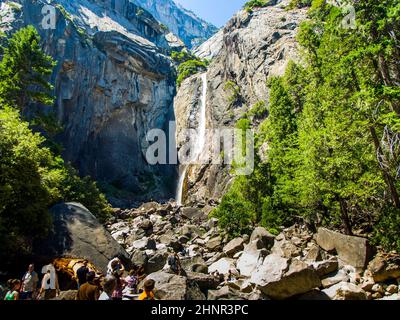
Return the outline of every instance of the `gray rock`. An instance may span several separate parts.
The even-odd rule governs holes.
[[[206,244],[206,248],[211,251],[219,251],[221,249],[222,243],[222,239],[219,235],[218,237],[213,238],[209,240]]]
[[[250,281],[256,285],[263,293],[273,299],[285,299],[297,295],[305,293],[315,288],[318,288],[321,284],[320,280],[315,271],[304,263],[298,260],[294,260],[289,265],[289,260],[273,254],[266,257],[262,265],[260,265],[252,275]]]
[[[340,260],[347,264],[354,266],[356,269],[361,270],[365,268],[370,258],[372,253],[372,249],[368,243],[367,239],[353,236],[349,236],[345,235],[323,228],[319,228],[316,236],[316,240],[319,246],[323,249],[329,252],[330,251],[336,250],[337,253]]]
[[[365,300],[367,299],[366,294],[363,290],[359,288],[355,285],[347,282],[341,282],[327,289],[322,290],[322,292],[328,296],[331,300]]]
[[[51,208],[50,212],[53,220],[53,227],[47,238],[36,245],[34,251],[38,261],[50,261],[56,258],[64,257],[75,258],[84,258],[90,261],[103,272],[106,272],[108,262],[116,256],[120,256],[126,268],[130,268],[131,262],[128,253],[116,242],[110,234],[83,205],[76,203],[61,203]]]
[[[162,270],[165,265],[167,261],[168,256],[168,252],[164,250],[165,251],[156,251],[154,255],[150,257],[145,265],[145,270],[146,274],[149,274]]]
[[[236,238],[232,240],[228,243],[228,244],[224,246],[223,251],[226,255],[230,257],[234,256],[237,252],[242,251],[244,248],[244,240],[241,238]]]
[[[147,262],[148,258],[145,252],[142,251],[137,249],[138,250],[134,250],[131,256],[131,260],[134,265],[141,266],[145,266]]]
[[[328,288],[341,282],[347,282],[349,281],[349,277],[346,272],[342,271],[344,270],[340,270],[334,274],[328,276],[322,279],[321,281],[323,288]]]
[[[375,282],[381,282],[385,281],[389,279],[395,279],[400,278],[400,256],[394,255],[389,255],[385,257],[381,255],[377,255],[368,265],[368,269],[371,275]]]
[[[219,260],[211,265],[210,265],[208,269],[209,273],[212,273],[216,271],[221,274],[228,274],[229,272],[229,270],[236,270],[235,262],[236,261],[230,258],[223,258]]]
[[[153,279],[155,282],[155,295],[157,299],[164,300],[205,300],[205,296],[200,290],[200,289],[196,282],[188,280],[186,277],[180,276],[159,271],[160,272],[153,273],[147,276],[145,280],[149,279]]]
[[[265,228],[261,227],[256,227],[252,233],[250,239],[250,243],[255,240],[260,240],[263,242],[264,246],[264,248],[269,249],[274,245],[275,237],[275,236],[269,233]]]
[[[320,277],[322,277],[328,274],[335,272],[338,268],[338,261],[336,257],[333,257],[328,260],[321,261],[319,262],[315,262],[311,264],[314,269]]]

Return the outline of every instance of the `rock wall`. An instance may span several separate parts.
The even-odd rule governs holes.
[[[173,98],[175,94],[174,68],[165,53],[176,45],[157,21],[145,10],[140,16],[136,15],[138,7],[127,0],[90,1],[86,0],[73,1],[59,0],[50,2],[52,6],[57,6],[55,29],[43,29],[41,10],[47,1],[18,1],[20,9],[10,5],[10,1],[0,1],[2,15],[0,29],[10,33],[20,27],[31,24],[36,27],[42,37],[44,50],[58,62],[52,77],[55,88],[56,104],[54,110],[65,130],[58,138],[64,148],[64,158],[78,168],[82,175],[89,175],[113,189],[124,189],[124,194],[111,199],[116,206],[127,206],[131,201],[154,198],[159,200],[173,196],[176,168],[172,166],[149,166],[144,158],[148,144],[144,136],[148,130],[154,128],[166,129],[169,120],[173,120]]]
[[[300,23],[306,19],[307,8],[302,9],[286,10],[287,1],[278,1],[277,4],[262,8],[256,9],[251,13],[242,10],[228,22],[224,29],[206,42],[195,51],[197,55],[203,58],[213,58],[207,72],[208,83],[207,106],[207,128],[233,127],[242,114],[247,111],[257,102],[264,101],[268,103],[269,95],[266,82],[269,77],[275,75],[282,75],[289,61],[299,59],[297,44],[295,39]],[[192,166],[187,178],[187,193],[184,198],[187,203],[206,202],[212,199],[219,199],[226,191],[232,178],[229,173],[229,166],[205,164],[200,166]],[[196,75],[184,81],[178,91],[175,101],[175,111],[177,123],[186,123],[186,127],[195,127],[196,119],[186,122],[196,113],[198,102],[198,88],[201,84],[200,78]],[[234,103],[229,102],[233,92],[224,87],[228,81],[240,87],[239,99]],[[178,147],[183,143],[181,131],[182,127],[178,125],[177,142]]]
[[[210,23],[208,23],[201,19],[192,12],[175,3],[173,0],[134,0],[135,3],[149,11],[155,18],[163,23],[170,31],[181,39],[189,49],[199,45],[211,37],[218,29]]]

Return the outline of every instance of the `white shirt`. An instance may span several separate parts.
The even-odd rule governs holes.
[[[106,292],[102,292],[102,293],[99,298],[98,300],[111,300],[110,296],[108,296],[108,294]]]

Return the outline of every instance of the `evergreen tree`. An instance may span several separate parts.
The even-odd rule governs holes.
[[[0,99],[18,108],[22,111],[31,103],[39,103],[45,105],[51,105],[55,102],[52,93],[53,87],[48,81],[53,69],[56,64],[51,57],[47,55],[41,50],[40,43],[40,37],[34,26],[29,26],[16,31],[7,41],[4,50],[2,61],[0,63]]]

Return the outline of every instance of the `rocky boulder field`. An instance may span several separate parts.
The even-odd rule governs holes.
[[[192,300],[206,299],[211,300],[238,299],[244,300],[275,299],[340,300],[399,300],[400,258],[396,253],[384,253],[371,246],[366,239],[354,236],[347,236],[321,227],[314,235],[305,225],[298,224],[284,230],[276,237],[261,227],[256,227],[250,236],[245,235],[231,240],[217,225],[217,220],[213,218],[209,219],[205,209],[180,207],[174,203],[160,204],[151,201],[136,209],[123,210],[115,209],[113,218],[106,225],[113,238],[126,250],[134,264],[144,266],[148,278],[156,280],[156,295],[159,299]],[[164,272],[169,248],[185,253],[180,256],[182,266],[185,271],[185,277]],[[229,271],[233,276],[230,281],[226,281]]]

